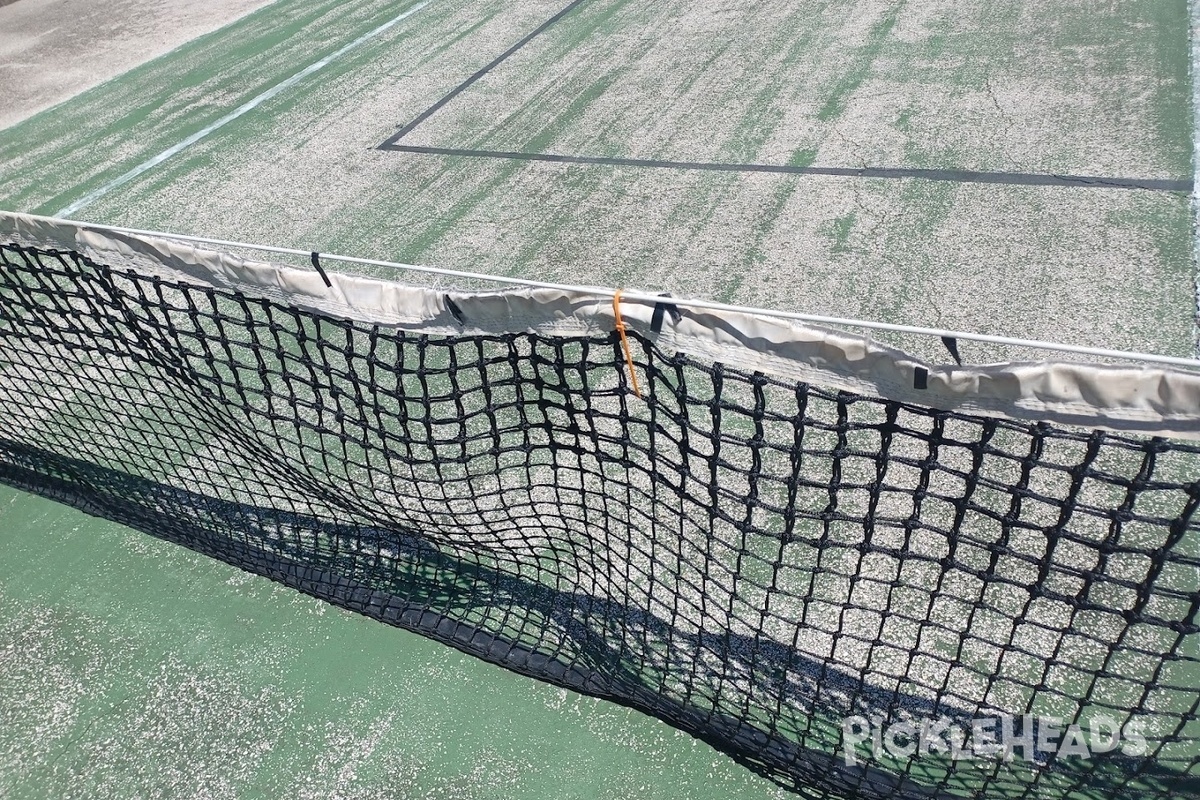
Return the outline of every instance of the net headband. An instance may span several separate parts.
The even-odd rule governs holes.
[[[1094,364],[1059,361],[1009,362],[979,366],[931,363],[860,335],[760,314],[693,308],[665,297],[658,303],[628,296],[620,302],[620,323],[665,348],[697,358],[822,386],[937,409],[1154,436],[1200,440],[1200,373],[1152,364]],[[587,289],[521,288],[476,292],[441,290],[336,272],[314,271],[239,257],[159,236],[97,230],[82,224],[0,211],[0,240],[82,253],[93,259],[171,281],[221,289],[330,316],[431,335],[472,335],[529,332],[545,336],[570,338],[614,331],[618,323],[611,296]]]

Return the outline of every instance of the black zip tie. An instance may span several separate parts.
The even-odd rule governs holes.
[[[446,295],[444,299],[445,305],[450,312],[459,324],[466,324],[461,310],[455,302],[451,299],[449,295]]]
[[[941,340],[959,366],[963,363],[958,350],[957,339],[953,337],[943,336],[942,335]]]
[[[670,312],[674,322],[677,323],[682,319],[682,315],[677,306],[671,303],[657,302],[654,307],[650,329],[652,333],[660,333],[662,328],[665,312]],[[658,296],[665,297],[671,297],[671,293],[662,293]]]
[[[328,276],[320,263],[318,252],[314,251],[311,254],[311,262],[313,266],[319,274],[328,288],[332,288],[332,284]]]

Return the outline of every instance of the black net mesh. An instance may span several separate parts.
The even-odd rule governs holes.
[[[1200,449],[1183,444],[970,416],[821,389],[663,351],[641,336],[630,336],[645,399],[630,394],[619,337],[429,336],[321,316],[261,299],[183,284],[94,263],[78,253],[0,246],[0,479],[205,553],[341,606],[430,637],[520,673],[636,707],[697,736],[785,787],[813,797],[1176,797],[1200,794],[1197,522]],[[981,758],[980,719],[1012,728],[1008,752]]]

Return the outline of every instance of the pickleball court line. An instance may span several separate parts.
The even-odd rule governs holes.
[[[511,47],[458,85],[381,144],[377,149],[391,149],[402,138],[459,95],[560,20],[584,2],[584,0],[574,0]]]
[[[876,167],[833,167],[682,161],[484,150],[390,144],[384,143],[378,149],[418,154],[559,163],[727,172],[766,173],[888,179],[910,178],[965,183],[1096,188],[1138,189],[1153,191],[1190,192],[1193,185],[1191,180],[1124,178],[1059,174],[997,172],[944,169]]]
[[[68,218],[78,211],[179,153],[291,87],[310,75],[322,69],[342,56],[381,34],[429,5],[434,0],[425,0],[360,36],[345,46],[276,84],[212,123],[57,211],[54,216],[61,218]]]
[[[1134,178],[1045,173],[1030,173],[943,169],[886,167],[838,167],[684,161],[513,151],[503,151],[399,144],[400,140],[584,2],[574,0],[534,30],[451,90],[378,146],[378,150],[415,154],[556,163],[662,169],[894,179],[918,179],[963,183],[1058,187],[1134,189],[1169,192],[1191,192],[1195,182],[1191,179]]]

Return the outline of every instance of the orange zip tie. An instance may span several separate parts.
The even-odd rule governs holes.
[[[615,318],[616,328],[619,334],[634,392],[638,399],[642,399],[631,352],[619,306],[622,289],[617,289],[613,298],[613,307]]]

